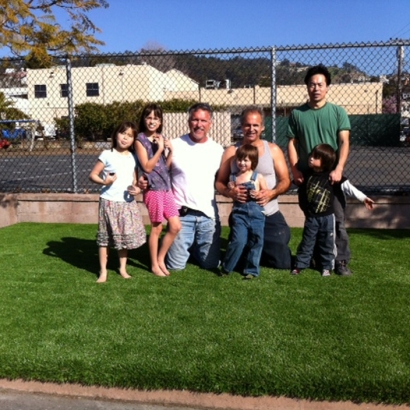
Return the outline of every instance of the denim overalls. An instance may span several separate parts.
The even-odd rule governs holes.
[[[230,239],[222,267],[225,272],[229,272],[233,271],[243,253],[246,246],[247,251],[245,267],[243,272],[245,275],[250,274],[258,276],[260,272],[260,261],[264,239],[264,230],[265,216],[263,213],[263,208],[248,195],[249,200],[245,203],[234,202],[230,219],[230,224],[231,230],[230,235]],[[254,181],[257,179],[257,173],[253,172],[251,180],[240,185],[247,187],[248,192],[255,189]],[[235,183],[236,179],[236,175],[232,174],[231,178]]]

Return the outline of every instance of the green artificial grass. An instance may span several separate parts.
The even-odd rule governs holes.
[[[222,278],[191,263],[183,272],[173,272],[169,278],[158,278],[148,272],[149,259],[147,245],[129,253],[129,272],[134,278],[125,280],[115,273],[117,262],[116,251],[110,254],[108,283],[96,284],[98,269],[98,251],[95,241],[96,225],[38,224],[24,223],[0,229],[1,282],[0,287],[0,378],[63,382],[141,389],[172,389],[257,396],[270,395],[322,400],[350,400],[363,402],[410,403],[410,283],[409,266],[410,230],[350,230],[353,276],[322,278],[317,271],[307,269],[295,278],[285,271],[262,268],[260,278],[245,282],[238,272]],[[301,229],[292,229],[291,247],[294,254],[301,237]],[[228,230],[224,227],[222,245],[225,250]]]

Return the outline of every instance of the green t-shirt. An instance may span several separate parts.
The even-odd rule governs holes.
[[[318,109],[313,109],[307,104],[293,110],[289,119],[288,132],[288,139],[295,138],[297,142],[297,151],[299,160],[298,165],[299,170],[303,172],[308,171],[308,156],[316,145],[324,143],[331,145],[338,152],[338,135],[340,131],[351,129],[350,122],[346,112],[343,107],[327,102],[324,106]]]

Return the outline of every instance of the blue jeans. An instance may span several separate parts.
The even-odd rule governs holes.
[[[313,217],[306,217],[303,232],[302,240],[298,247],[296,256],[295,267],[301,269],[308,268],[314,252],[315,244],[317,245],[319,256],[316,260],[322,268],[332,270],[334,267],[334,261],[336,252],[335,237],[335,217],[333,213],[332,215]]]
[[[215,220],[206,216],[200,211],[191,210],[184,216],[180,217],[181,225],[181,229],[170,248],[166,257],[166,265],[168,269],[181,270],[185,268],[191,254],[196,260],[201,268],[208,269],[214,269],[218,267],[220,260],[220,237],[221,229],[219,219]]]
[[[277,269],[291,269],[291,251],[289,247],[290,235],[290,229],[285,220],[281,212],[277,210],[277,212],[266,217],[264,233],[264,246],[262,254],[262,260],[264,265]]]
[[[265,217],[262,212],[263,208],[254,201],[243,203],[235,203],[230,217],[231,225],[230,239],[222,267],[225,272],[229,272],[233,271],[247,246],[247,251],[244,274],[251,274],[258,277],[260,270],[260,260],[262,252],[264,240],[264,231]]]

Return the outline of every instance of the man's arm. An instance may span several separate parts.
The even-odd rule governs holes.
[[[344,130],[339,132],[338,136],[339,154],[339,160],[335,170],[331,172],[330,176],[331,182],[338,182],[341,180],[346,163],[349,155],[350,143],[350,130]]]
[[[289,174],[288,167],[286,162],[285,157],[281,149],[278,145],[271,143],[270,148],[271,155],[274,162],[274,167],[276,175],[277,182],[276,187],[272,190],[274,191],[271,199],[275,199],[280,195],[287,192],[291,186],[291,182]]]
[[[265,206],[269,202],[285,192],[290,188],[291,182],[284,154],[279,146],[273,143],[269,143],[269,147],[271,156],[274,163],[274,168],[277,182],[275,187],[272,189],[267,189],[259,191],[256,196],[258,202],[261,206]]]
[[[288,153],[290,165],[293,177],[295,184],[299,186],[303,183],[303,174],[298,170],[297,166],[298,160],[297,147],[297,143],[296,138],[291,138],[289,139],[288,148]]]

